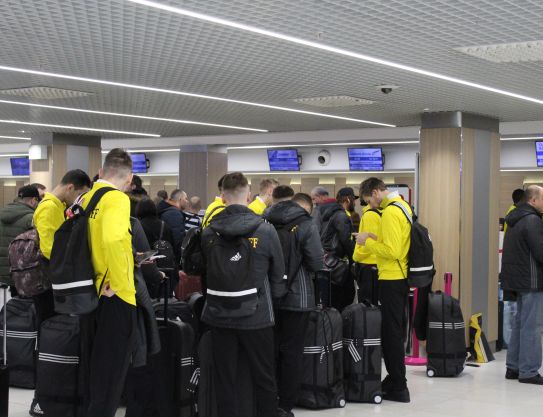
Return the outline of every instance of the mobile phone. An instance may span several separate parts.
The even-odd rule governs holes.
[[[154,250],[150,250],[140,254],[137,254],[135,257],[135,262],[137,265],[141,265],[144,262],[149,260],[154,256],[158,254],[158,251]]]

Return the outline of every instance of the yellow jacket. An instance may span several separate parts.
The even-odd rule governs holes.
[[[50,259],[55,233],[63,223],[65,219],[64,213],[65,209],[65,204],[60,201],[55,195],[46,192],[43,199],[39,204],[36,209],[33,216],[33,222],[39,235],[40,243],[40,249],[43,255],[46,259]]]
[[[89,243],[91,250],[91,257],[96,276],[95,280],[97,291],[108,283],[117,296],[128,304],[136,306],[134,278],[134,261],[132,247],[130,216],[130,201],[128,195],[116,190],[107,193],[101,198],[93,212],[89,214]],[[86,208],[91,198],[98,189],[105,187],[114,187],[111,183],[101,180],[95,182],[91,190],[83,196],[82,207]]]
[[[388,207],[392,202],[399,202],[407,208],[408,212],[412,214],[411,207],[399,196],[398,192],[392,192],[380,203],[383,210],[379,232],[377,241],[369,238],[366,242],[368,251],[376,256],[377,266],[380,280],[396,280],[405,279],[407,275],[408,252],[410,247],[410,240],[411,226],[405,215],[401,209],[396,207]]]
[[[368,232],[379,236],[381,220],[381,215],[373,210],[368,205],[363,208],[362,215],[359,227],[359,233]],[[375,265],[377,262],[376,255],[370,252],[367,246],[356,244],[353,256],[353,260],[358,263]]]
[[[215,200],[208,206],[204,215],[202,226],[204,228],[208,226],[212,218],[223,210],[225,205],[221,197],[215,197]]]
[[[251,210],[256,214],[260,216],[263,214],[267,207],[267,206],[261,198],[261,197],[257,196],[254,200],[254,201],[249,204],[248,207]]]
[[[506,216],[514,210],[516,209],[516,206],[514,204],[510,206],[507,211],[505,215]],[[503,228],[504,233],[506,232],[507,228],[507,224],[508,223],[504,222],[504,230]]]

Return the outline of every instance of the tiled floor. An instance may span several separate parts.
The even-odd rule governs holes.
[[[362,404],[349,404],[343,409],[317,411],[303,410],[294,410],[297,417],[359,417],[363,415],[377,415],[381,417],[474,417],[527,416],[540,415],[543,407],[543,386],[536,386],[521,384],[515,381],[506,381],[504,377],[505,365],[504,367],[505,352],[501,352],[496,355],[496,361],[483,365],[479,368],[467,367],[460,377],[452,379],[433,379],[426,377],[425,368],[408,368],[408,380],[412,400],[411,404],[403,404],[384,402],[380,405]],[[28,409],[32,396],[32,390],[10,389],[10,417],[18,417],[27,416]],[[118,410],[117,417],[124,416],[124,410]]]

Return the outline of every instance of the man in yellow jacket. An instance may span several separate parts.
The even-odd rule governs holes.
[[[276,180],[272,179],[263,179],[259,185],[259,194],[248,206],[254,213],[261,216],[267,208],[272,204],[273,200],[273,191],[279,184]]]
[[[92,189],[83,196],[82,207],[86,207],[96,191],[109,186],[112,190],[104,194],[93,211],[89,214],[89,241],[96,278],[96,288],[100,297],[96,317],[97,330],[92,350],[90,368],[90,396],[87,417],[113,417],[119,404],[123,386],[132,351],[136,326],[136,306],[134,276],[134,261],[132,249],[130,218],[130,199],[124,192],[131,183],[132,175],[132,162],[128,153],[118,148],[109,152],[99,173],[100,179],[94,183]]]
[[[219,179],[218,184],[219,196],[215,197],[214,201],[209,204],[205,212],[202,223],[202,227],[204,228],[208,226],[212,218],[217,214],[221,212],[225,208],[225,204],[221,196],[222,192],[222,184],[224,179],[226,175],[224,175]]]
[[[390,192],[382,180],[372,177],[361,183],[360,194],[366,203],[373,208],[382,208],[381,226],[377,235],[366,232],[357,234],[357,244],[367,247],[368,253],[375,256],[378,269],[382,318],[382,344],[383,356],[388,375],[382,383],[383,399],[400,402],[410,402],[410,395],[407,387],[406,372],[404,361],[405,312],[409,289],[407,282],[408,260],[408,254],[410,243],[411,226],[402,209],[391,203],[402,204],[408,212],[412,214],[411,208],[400,196],[397,192]]]
[[[357,272],[356,277],[358,288],[358,298],[359,302],[366,300],[370,301],[374,305],[378,305],[378,276],[376,255],[370,252],[367,246],[356,243],[353,258],[356,265]],[[362,214],[359,226],[359,233],[370,233],[378,237],[381,224],[381,210],[378,208],[373,208],[369,205],[365,205],[362,210]]]

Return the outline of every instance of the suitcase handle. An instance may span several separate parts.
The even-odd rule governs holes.
[[[1,285],[0,283],[0,288],[3,289],[3,299],[4,303],[3,314],[3,365],[5,368],[7,365],[7,293],[8,285],[2,283]]]
[[[452,273],[448,272],[447,271],[444,275],[445,286],[444,290],[445,294],[450,295],[452,295]]]

